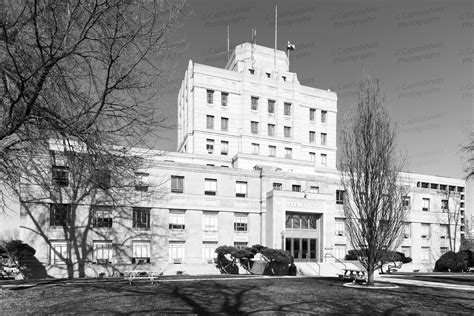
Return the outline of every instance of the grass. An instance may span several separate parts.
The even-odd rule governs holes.
[[[0,290],[0,298],[1,314],[19,314],[70,313],[99,314],[154,313],[159,314],[170,313],[200,314],[205,315],[218,313],[229,314],[326,314],[370,314],[405,314],[409,313],[422,314],[472,314],[474,307],[472,292],[411,286],[401,286],[396,289],[355,289],[342,286],[343,282],[333,278],[269,278],[259,279],[255,278],[226,280],[221,278],[212,280],[186,280],[174,281],[164,277],[158,284],[151,285],[148,281],[130,285],[125,281],[64,281],[16,290]]]

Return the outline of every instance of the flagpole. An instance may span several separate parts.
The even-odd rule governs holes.
[[[230,58],[229,54],[230,50],[229,34],[229,25],[227,25],[227,48],[228,62]]]
[[[276,58],[277,42],[277,5],[275,5],[275,35],[274,52],[274,67],[276,71]]]

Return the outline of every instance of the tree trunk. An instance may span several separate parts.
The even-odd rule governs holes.
[[[67,267],[68,277],[69,279],[73,279],[74,277],[74,264],[68,260],[67,264],[66,262]]]
[[[85,264],[84,260],[80,259],[82,260],[79,260],[78,265],[78,277],[81,278],[85,278]]]
[[[373,269],[369,269],[367,270],[368,280],[368,284],[369,286],[373,286],[374,284],[374,271]]]

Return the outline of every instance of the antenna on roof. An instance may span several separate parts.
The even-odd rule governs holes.
[[[255,63],[254,56],[254,52],[256,44],[256,28],[252,28],[252,33],[251,50],[251,57],[252,69],[254,69]]]
[[[289,41],[288,40],[287,49],[288,64],[288,68],[289,68],[290,58],[290,51],[296,50],[295,49],[295,44],[293,44]]]

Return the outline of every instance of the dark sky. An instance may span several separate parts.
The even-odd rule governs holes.
[[[278,4],[278,49],[284,50],[288,40],[297,46],[290,56],[290,70],[296,72],[301,83],[313,87],[332,90],[338,92],[338,129],[343,128],[344,115],[355,102],[356,83],[366,70],[374,77],[379,78],[386,97],[386,105],[398,127],[399,148],[408,157],[408,171],[454,177],[464,177],[464,158],[459,149],[468,142],[474,119],[473,109],[474,93],[474,1],[338,1],[254,1],[202,0],[188,2],[190,12],[177,30],[173,39],[178,49],[162,100],[158,106],[167,114],[169,124],[176,125],[176,100],[180,82],[190,59],[195,62],[223,68],[227,60],[226,47],[227,43],[226,26],[230,25],[231,50],[237,44],[251,41],[251,28],[257,28],[257,44],[274,47],[274,26],[275,4]],[[161,137],[156,143],[158,148],[166,150],[176,150],[176,129],[160,130]]]

